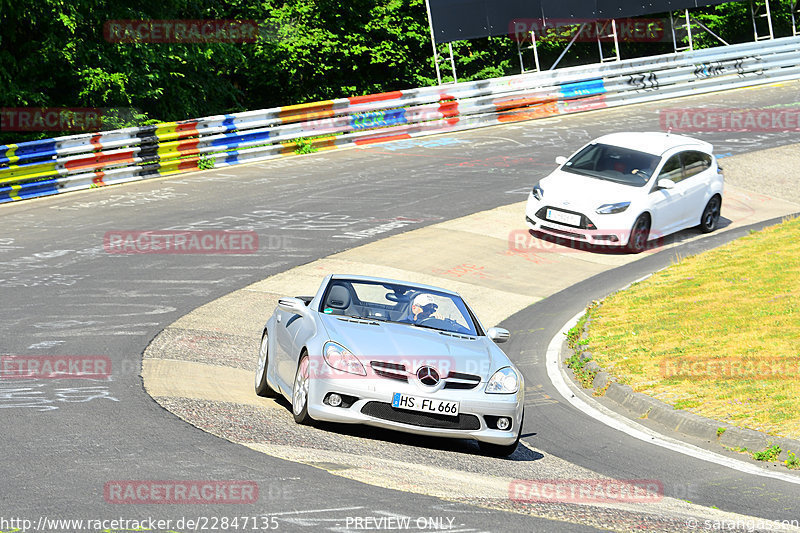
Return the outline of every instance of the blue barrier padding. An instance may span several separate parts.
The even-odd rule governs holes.
[[[6,164],[14,160],[14,164],[35,159],[48,159],[57,155],[57,140],[52,138],[40,140],[20,143],[15,148],[7,145],[0,146],[0,164]]]
[[[56,194],[59,192],[57,179],[52,179],[48,180],[23,184],[18,187],[4,186],[0,186],[0,203],[10,202],[16,200],[12,195],[20,199],[25,199]]]
[[[258,131],[260,132],[244,133],[225,133],[223,138],[213,140],[209,146],[231,145],[235,146],[241,143],[251,141],[258,141],[262,140],[267,141],[270,137],[270,132],[266,131]]]
[[[222,123],[223,126],[225,126],[225,132],[235,131],[237,128],[235,124],[236,117],[233,115],[225,115],[225,119]]]
[[[350,116],[350,125],[356,130],[385,126],[397,125],[407,123],[405,115],[405,109],[395,109],[391,110],[382,110],[373,112],[361,113]]]
[[[560,86],[560,91],[564,98],[571,98],[583,96],[587,96],[606,93],[606,90],[602,79],[591,80],[567,84],[565,84]]]

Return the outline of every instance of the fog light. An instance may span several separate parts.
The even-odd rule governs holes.
[[[500,430],[506,430],[510,427],[511,423],[509,418],[502,417],[497,419],[497,428]]]
[[[342,398],[339,394],[335,393],[333,393],[328,396],[328,403],[333,407],[338,407],[342,405]]]

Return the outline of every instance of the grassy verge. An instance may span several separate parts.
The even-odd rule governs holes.
[[[800,439],[800,219],[794,219],[742,238],[718,249],[687,258],[646,280],[610,297],[591,311],[588,342],[595,361],[633,389],[650,395],[678,408],[735,425]]]

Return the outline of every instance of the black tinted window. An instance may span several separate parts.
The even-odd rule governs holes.
[[[683,178],[680,154],[676,154],[669,158],[662,168],[662,169],[657,179],[667,178],[676,183],[680,182]]]
[[[685,177],[687,178],[697,174],[707,169],[711,166],[711,156],[702,152],[692,151],[682,152],[682,154]]]

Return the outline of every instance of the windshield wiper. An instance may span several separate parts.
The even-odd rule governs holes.
[[[349,317],[349,318],[365,320],[371,321],[388,322],[390,321],[386,318],[370,316],[372,317],[369,317],[359,316],[349,315],[344,315]]]
[[[440,328],[435,327],[416,323],[409,323],[410,325],[421,328],[430,329],[438,331],[447,331]]]

